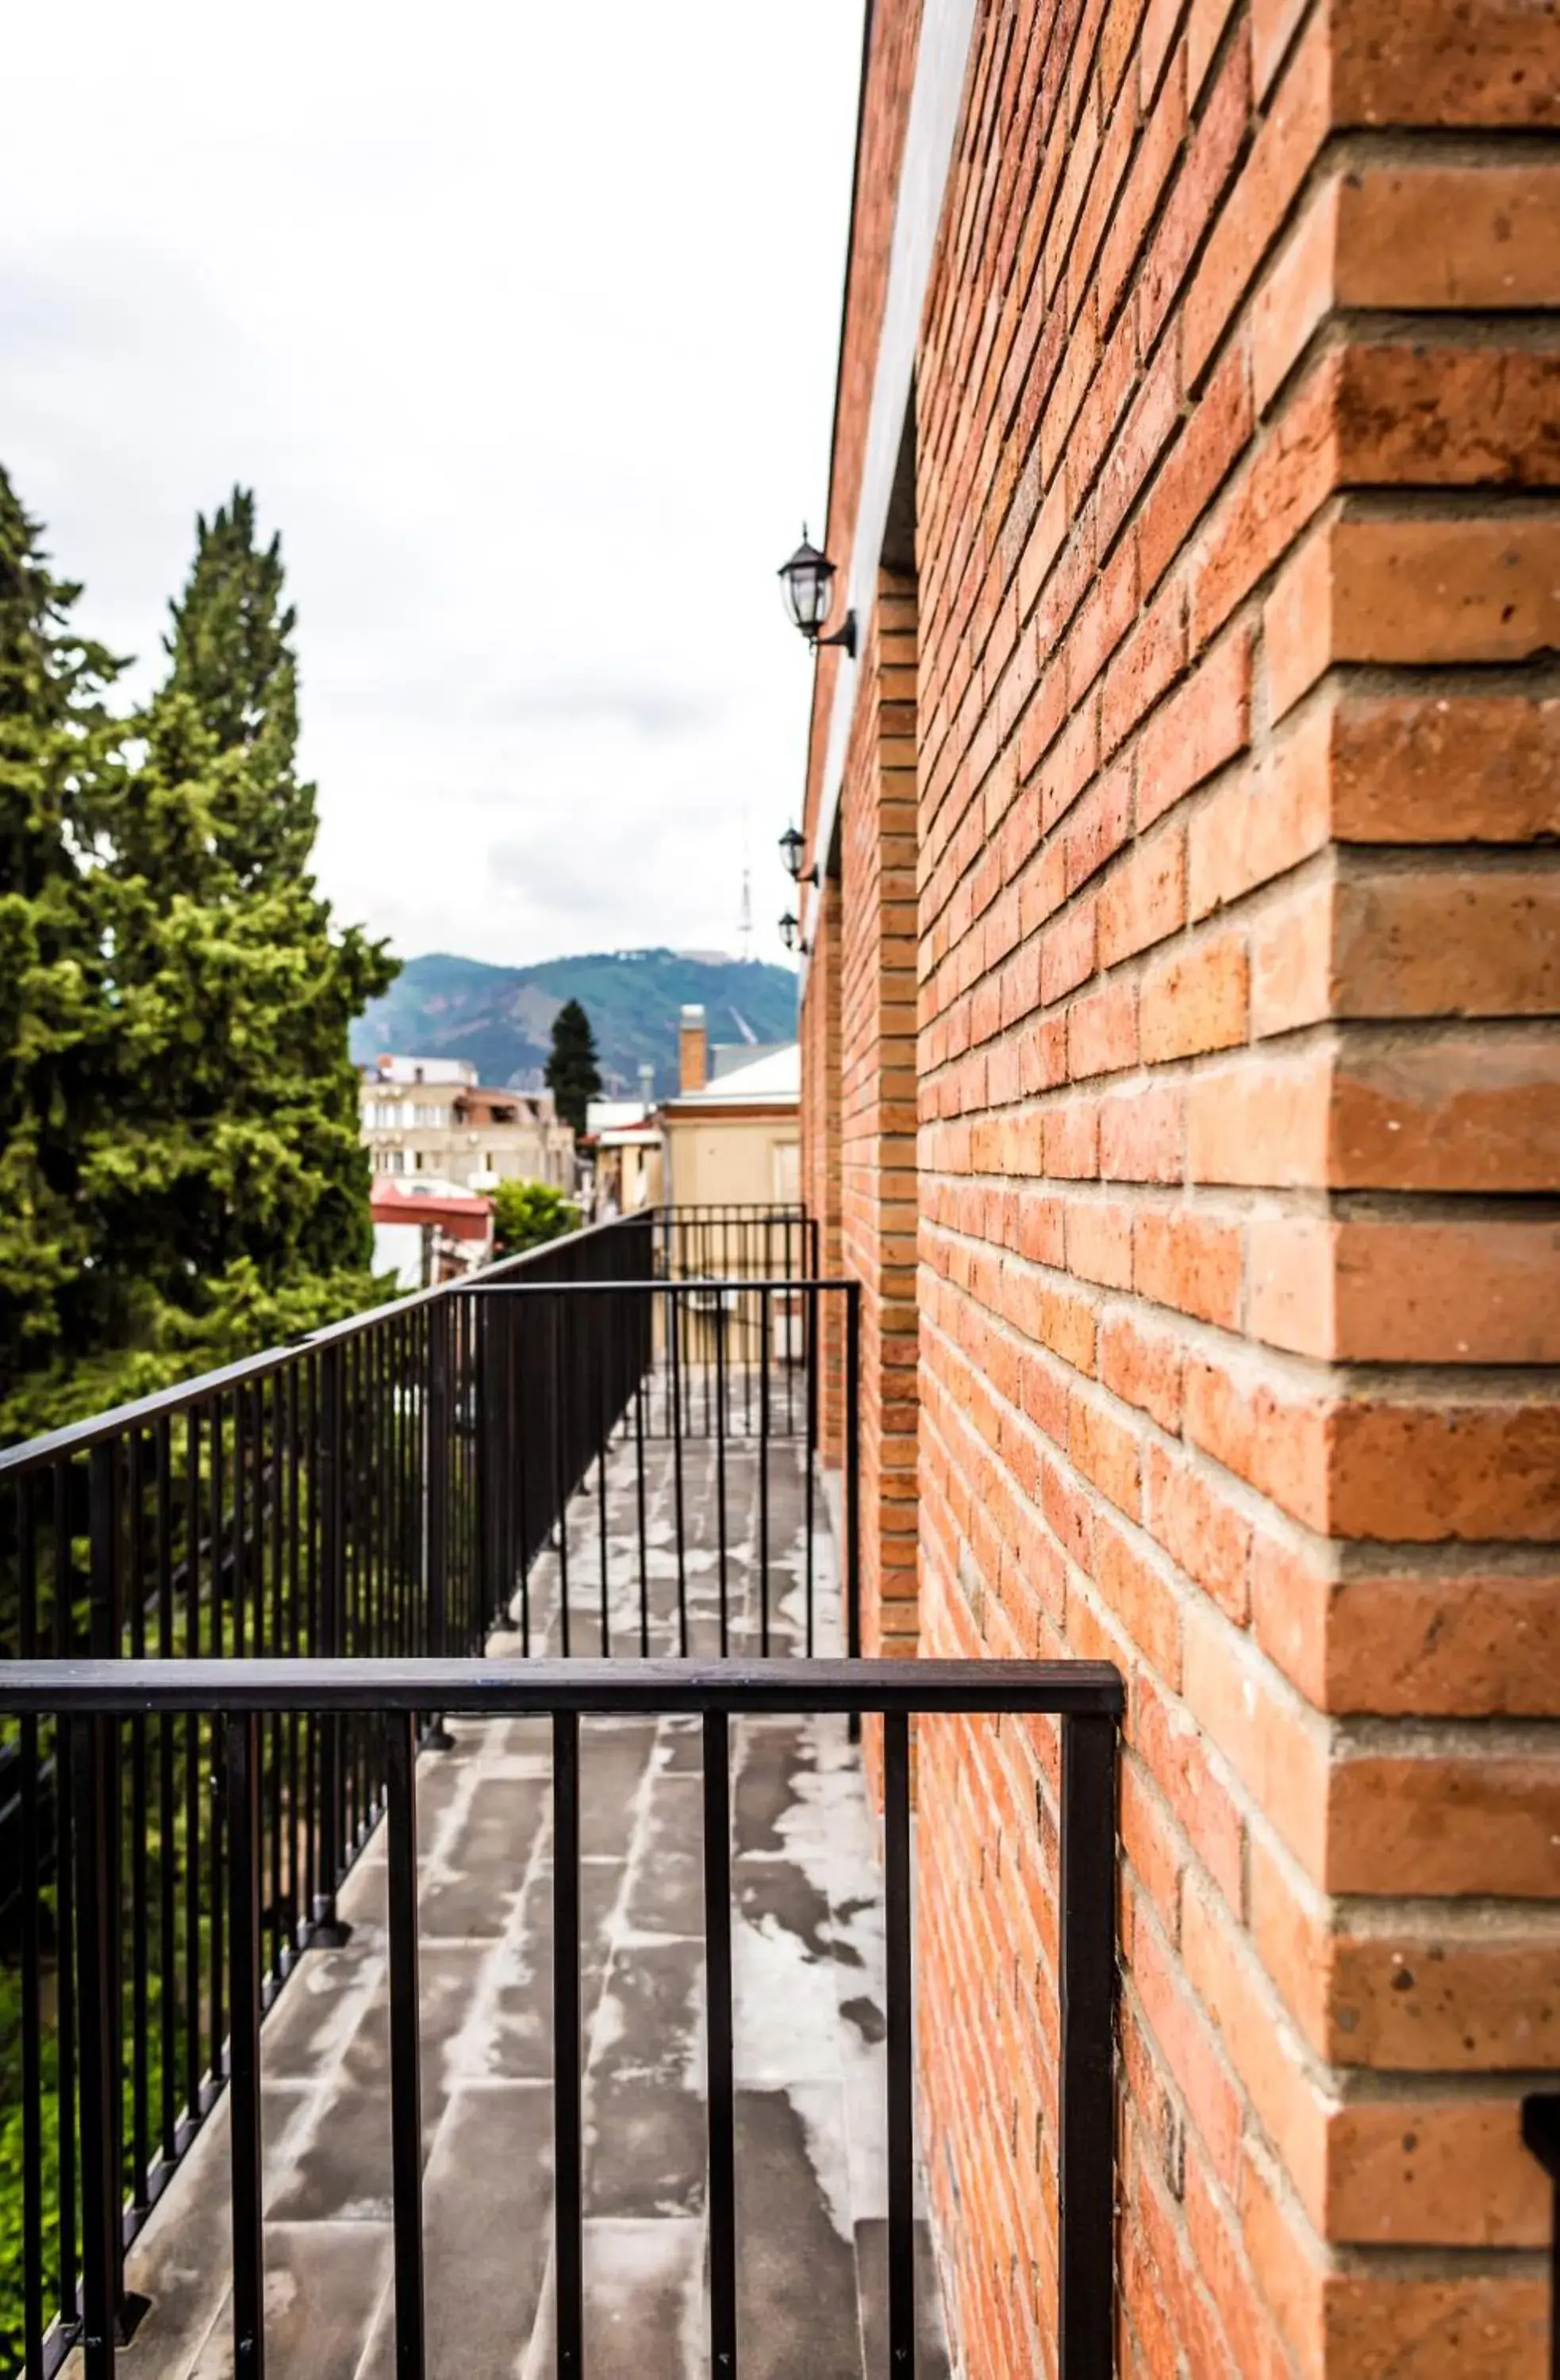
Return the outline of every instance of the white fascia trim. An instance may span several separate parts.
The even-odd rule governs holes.
[[[976,15],[976,0],[924,0],[914,80],[897,193],[883,325],[873,381],[861,489],[852,540],[847,601],[856,613],[859,650],[864,650],[871,627],[880,558],[907,407],[910,399],[922,313],[946,188]],[[811,849],[821,867],[828,848],[841,792],[845,757],[859,681],[859,664],[842,652],[835,683],[820,808]],[[802,926],[815,925],[822,888],[809,894]],[[805,989],[807,960],[803,957],[801,981]]]

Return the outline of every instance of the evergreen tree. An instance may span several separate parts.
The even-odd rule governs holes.
[[[37,1429],[315,1326],[372,1298],[369,1175],[347,1037],[351,1017],[393,978],[394,964],[356,929],[339,931],[310,873],[315,795],[296,775],[297,674],[277,545],[255,546],[252,504],[240,495],[200,530],[196,565],[176,613],[169,681],[139,717],[115,722],[101,698],[116,664],[68,630],[74,591],[48,577],[32,526],[0,479],[0,1427],[7,1437]]]
[[[103,698],[120,664],[76,631],[68,617],[80,589],[52,576],[34,524],[0,468],[0,1408],[24,1376],[100,1326],[104,1285],[91,1275],[94,1231],[82,1197],[82,1162],[102,1116],[106,1068],[118,1021],[108,995],[108,934],[103,885],[86,863],[97,844],[104,779],[116,731]]]
[[[307,868],[317,830],[315,787],[297,780],[296,760],[299,723],[298,673],[292,643],[297,613],[284,600],[285,573],[278,533],[263,547],[257,540],[254,492],[238,487],[210,520],[198,516],[196,556],[183,595],[170,603],[172,632],[164,640],[172,663],[168,691],[188,696],[216,752],[244,763],[227,773],[212,820],[219,854],[229,860],[245,887],[292,881]]]
[[[126,1241],[170,1308],[164,1328],[222,1352],[279,1297],[339,1310],[362,1300],[372,1249],[367,1156],[360,1144],[359,1082],[347,1048],[352,1016],[393,980],[395,964],[356,928],[338,930],[308,868],[315,830],[315,791],[297,777],[297,670],[278,542],[256,544],[252,497],[237,490],[231,504],[198,525],[197,560],[175,615],[169,678],[140,722],[146,758],[131,790],[117,847],[123,959],[152,1005],[145,1037],[159,1049],[163,1099],[139,1107],[116,1155]]]
[[[550,1055],[544,1072],[545,1084],[554,1092],[559,1117],[579,1135],[586,1130],[587,1101],[599,1094],[602,1087],[593,1033],[585,1009],[573,998],[563,1004],[553,1020]]]

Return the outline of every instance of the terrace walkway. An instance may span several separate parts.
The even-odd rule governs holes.
[[[881,1882],[859,1763],[841,1721],[744,1720],[733,1731],[733,1857],[739,2293],[743,2380],[855,2380],[887,2370],[883,2315],[885,2216]],[[419,1763],[426,2266],[432,2374],[539,2380],[553,2370],[550,2298],[552,2112],[550,1753],[545,1721],[454,1722],[455,1748]],[[581,1757],[587,2380],[687,2380],[706,2374],[701,1784],[698,1721],[584,1721]],[[263,2029],[268,2372],[291,2380],[387,2380],[393,2370],[384,1852],[373,1839],[340,1896],[350,1940],[304,1956]],[[218,2380],[231,2372],[226,2120],[219,2110],[180,2168],[128,2257],[127,2285],[152,2303],[120,2366],[131,2380]],[[771,1650],[804,1645],[803,1459],[794,1442],[770,1449]],[[612,1650],[640,1650],[641,1577],[634,1450],[621,1443],[608,1462],[606,1555]],[[719,1649],[713,1447],[684,1446],[685,1584],[693,1652]],[[758,1651],[757,1452],[726,1447],[731,1652]],[[675,1652],[678,1581],[670,1447],[648,1451],[645,1580],[652,1652]],[[593,1487],[574,1500],[568,1540],[574,1651],[596,1653],[601,1543]],[[534,1647],[558,1650],[556,1550],[532,1572]],[[946,2374],[925,2229],[920,2229],[923,2380]],[[818,1652],[838,1649],[837,1589],[831,1539],[818,1533]],[[518,1633],[495,1636],[493,1652],[520,1658]]]

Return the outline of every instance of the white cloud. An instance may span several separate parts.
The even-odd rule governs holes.
[[[187,568],[194,516],[243,480],[283,536],[300,625],[307,766],[322,786],[321,877],[341,907],[398,944],[526,960],[588,944],[732,944],[744,847],[750,848],[762,955],[786,891],[772,848],[801,786],[810,668],[781,610],[774,574],[804,514],[823,515],[859,61],[860,0],[735,8],[729,0],[599,0],[591,8],[487,0],[440,16],[397,4],[210,7],[206,0],[27,13],[8,30],[8,74],[29,95],[0,157],[0,451],[66,572],[87,581],[86,624],[154,669],[166,601]]]

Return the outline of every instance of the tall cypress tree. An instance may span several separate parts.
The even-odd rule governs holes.
[[[361,1302],[372,1248],[367,1156],[360,1145],[359,1086],[347,1044],[352,1016],[393,980],[395,964],[356,927],[339,931],[309,868],[315,830],[315,791],[297,775],[298,670],[278,540],[258,544],[252,497],[241,490],[209,521],[199,521],[195,564],[174,616],[169,677],[140,722],[146,755],[118,841],[124,963],[154,999],[165,1099],[142,1109],[125,1184],[136,1219],[126,1233],[160,1282],[170,1332],[226,1353],[270,1312],[279,1322]]]
[[[80,589],[53,576],[32,521],[0,468],[0,1412],[23,1378],[104,1327],[104,1284],[93,1275],[94,1232],[83,1189],[83,1167],[94,1126],[100,1124],[117,1018],[107,995],[108,940],[104,884],[85,861],[95,852],[115,728],[103,698],[120,664],[77,631],[69,617]]]
[[[251,501],[240,493],[199,532],[196,564],[175,615],[168,680],[143,713],[116,720],[102,698],[117,665],[69,627],[75,589],[50,576],[32,525],[0,474],[0,1433],[33,1431],[322,1322],[372,1297],[369,1177],[347,1034],[353,1015],[393,978],[394,964],[357,929],[339,930],[310,872],[315,795],[297,775],[297,670],[278,546],[256,544]]]
[[[544,1080],[555,1094],[558,1116],[580,1135],[586,1128],[588,1100],[598,1095],[602,1087],[593,1033],[586,1011],[578,1000],[570,999],[563,1004],[553,1020],[550,1053],[544,1072]]]
[[[299,696],[294,638],[297,612],[285,601],[285,576],[279,532],[264,546],[258,540],[254,492],[238,487],[210,519],[198,516],[196,554],[183,594],[170,602],[171,632],[164,639],[171,662],[167,689],[187,696],[217,753],[244,763],[228,775],[212,820],[219,848],[246,887],[291,882],[308,868],[317,829],[315,788],[298,780]]]

